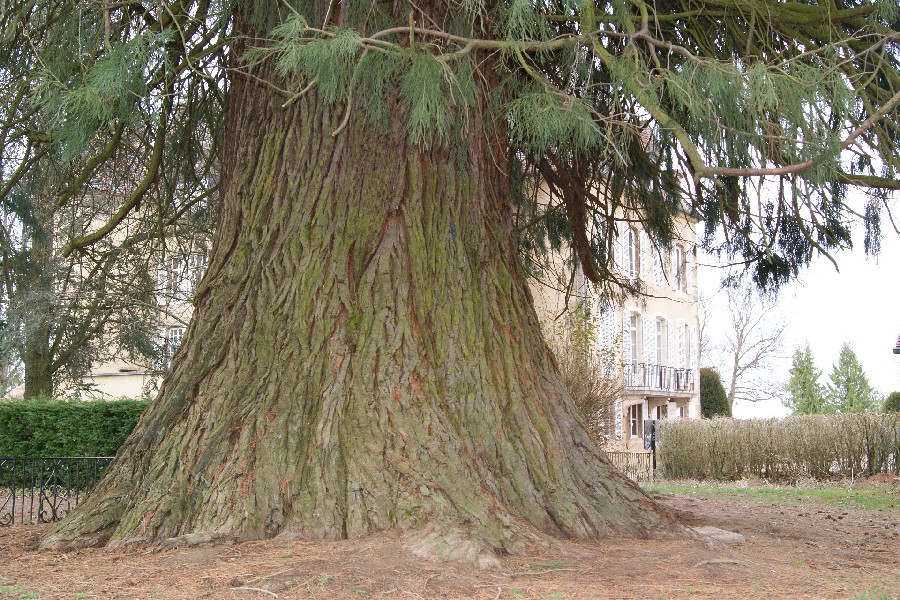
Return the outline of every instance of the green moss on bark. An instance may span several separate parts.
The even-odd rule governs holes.
[[[509,220],[504,168],[489,151],[498,141],[485,139],[469,147],[470,178],[460,177],[450,148],[410,146],[403,132],[379,132],[355,114],[339,136],[331,136],[337,125],[312,92],[285,109],[252,81],[238,79],[233,83],[230,121],[242,126],[225,141],[220,222],[207,276],[197,297],[197,310],[167,381],[96,493],[44,540],[45,547],[96,543],[97,534],[112,545],[138,540],[160,540],[199,531],[248,539],[286,535],[336,539],[392,528],[415,531],[416,548],[437,548],[441,539],[454,546],[512,553],[539,536],[649,535],[673,531],[674,523],[606,461],[577,419],[546,346],[516,259],[511,232],[497,225]],[[472,131],[503,133],[481,122],[484,111],[472,110]],[[91,517],[100,505],[108,507],[102,520]]]

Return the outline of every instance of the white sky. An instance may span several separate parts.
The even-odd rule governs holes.
[[[784,337],[784,358],[775,361],[772,377],[786,383],[794,349],[808,341],[817,367],[822,373],[821,384],[826,382],[843,343],[848,342],[856,354],[871,384],[883,395],[900,389],[900,356],[891,353],[900,333],[900,240],[887,223],[883,223],[884,234],[881,253],[877,258],[867,259],[863,253],[861,235],[854,239],[856,249],[835,254],[840,272],[826,259],[818,257],[802,272],[799,280],[784,287],[779,294],[779,311],[788,324]],[[781,416],[789,413],[778,400],[753,403],[736,401],[734,416],[740,418]],[[717,293],[723,269],[703,265],[714,261],[709,257],[700,255],[698,281],[702,293],[710,297]],[[711,314],[708,338],[716,341],[724,324],[720,310]]]

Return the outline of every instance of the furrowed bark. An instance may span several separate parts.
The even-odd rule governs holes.
[[[545,343],[523,275],[517,267],[505,177],[504,131],[487,118],[485,91],[469,115],[467,145],[411,146],[402,127],[402,106],[393,99],[394,125],[385,132],[354,112],[340,135],[332,136],[345,116],[343,107],[324,104],[314,90],[283,109],[283,99],[251,79],[236,78],[231,85],[224,151],[220,221],[206,278],[197,294],[195,315],[167,380],[99,486],[79,508],[44,539],[45,548],[152,541],[199,532],[250,539],[287,535],[329,539],[347,538],[392,528],[417,532],[412,549],[462,558],[472,549],[511,552],[543,534],[591,538],[613,535],[639,536],[672,532],[674,522],[610,465],[578,419]]]

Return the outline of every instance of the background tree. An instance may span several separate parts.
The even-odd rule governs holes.
[[[844,343],[840,352],[837,363],[833,366],[824,392],[831,409],[840,413],[847,413],[874,410],[876,406],[875,392],[872,388],[855,354],[848,343]]]
[[[826,398],[825,391],[819,381],[822,372],[816,368],[808,341],[803,348],[797,348],[793,355],[789,381],[786,386],[787,396],[784,401],[784,405],[791,410],[793,414],[816,414],[832,412],[833,408]]]
[[[736,401],[755,402],[780,396],[780,384],[772,379],[773,362],[781,356],[783,335],[788,322],[779,316],[774,298],[759,295],[759,291],[748,285],[725,282],[725,320],[724,326],[718,331],[718,341],[710,341],[707,362],[720,365],[723,372],[730,413]]]
[[[891,392],[887,397],[884,402],[883,407],[883,412],[900,412],[900,392]]]
[[[208,82],[187,85],[176,106],[165,97],[149,99],[139,62],[163,59],[158,38],[137,36],[114,50],[109,38],[130,25],[128,19],[109,20],[102,14],[84,15],[88,28],[102,23],[108,52],[94,56],[90,51],[64,56],[88,42],[79,33],[78,3],[52,2],[17,13],[11,5],[5,5],[3,42],[0,46],[0,200],[3,206],[0,275],[3,285],[5,347],[17,355],[23,372],[25,397],[80,392],[80,378],[96,363],[116,356],[149,366],[161,349],[156,340],[156,257],[167,240],[197,225],[198,206],[208,197],[213,150],[209,124],[216,118],[218,105],[200,92]],[[44,23],[60,24],[23,49],[23,16],[39,30]],[[166,125],[165,139],[160,129],[161,114],[197,111],[193,118]],[[169,79],[166,83],[172,93],[178,85]],[[172,166],[163,174],[161,164]],[[164,151],[164,143],[175,144]]]
[[[698,346],[699,363],[701,366],[706,365],[711,365],[710,360],[715,358],[715,345],[711,337],[712,332],[711,321],[711,309],[710,305],[713,300],[701,290],[698,295],[697,306],[698,304],[698,335],[699,339]]]
[[[195,297],[197,310],[168,378],[92,496],[44,539],[45,546],[120,544],[203,531],[250,540],[285,533],[321,538],[351,537],[389,528],[409,529],[419,551],[461,556],[469,549],[512,553],[540,535],[589,537],[645,534],[674,525],[641,491],[617,475],[585,431],[545,343],[529,296],[519,251],[526,243],[538,250],[553,235],[565,236],[586,278],[612,294],[641,290],[614,274],[614,243],[624,219],[639,219],[658,252],[673,242],[675,218],[687,212],[703,222],[708,248],[747,265],[756,284],[770,289],[792,278],[816,254],[851,246],[851,220],[863,218],[866,249],[876,251],[887,191],[897,188],[900,82],[893,2],[838,7],[795,2],[748,4],[742,1],[651,3],[407,2],[184,2],[100,4],[73,0],[11,1],[0,18],[3,45],[18,76],[37,83],[22,99],[49,119],[32,137],[40,150],[78,151],[124,127],[151,149],[144,173],[104,227],[71,240],[63,254],[87,249],[119,226],[155,183],[176,172],[187,148],[200,147],[199,118],[225,94],[218,218],[208,272]],[[843,202],[848,185],[869,186],[872,199],[862,211]]]
[[[705,418],[711,418],[715,416],[722,416],[731,417],[732,413],[731,406],[728,400],[727,394],[723,385],[719,374],[716,370],[709,368],[700,368],[700,393],[701,415]]]

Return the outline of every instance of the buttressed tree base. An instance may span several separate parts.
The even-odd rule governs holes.
[[[581,537],[648,534],[674,527],[644,494],[611,468],[576,417],[544,340],[516,255],[504,168],[503,125],[488,120],[484,93],[472,104],[466,151],[410,143],[403,128],[380,133],[364,116],[351,114],[340,135],[333,136],[343,117],[312,91],[289,106],[253,79],[237,76],[231,82],[223,155],[221,215],[208,272],[196,299],[196,313],[169,376],[107,475],[83,506],[44,540],[45,547],[164,539],[197,531],[253,539],[285,534],[331,539],[352,537],[387,528],[415,529],[435,538],[453,554],[452,538],[499,552],[513,552],[534,532]]]
[[[867,248],[877,249],[879,215],[897,181],[897,24],[889,2],[834,7],[794,2],[574,3],[486,2],[241,1],[221,4],[199,0],[150,9],[131,3],[77,12],[93,50],[72,55],[79,68],[40,80],[55,93],[25,98],[63,117],[45,142],[84,157],[85,173],[116,148],[115,126],[134,128],[153,145],[143,178],[103,229],[71,239],[67,252],[81,251],[117,227],[127,213],[190,158],[168,135],[174,126],[188,144],[195,111],[225,99],[221,120],[203,120],[219,153],[218,221],[207,273],[195,296],[196,312],[161,390],[91,496],[42,540],[45,549],[228,537],[241,540],[291,536],[325,539],[350,538],[385,529],[405,530],[415,553],[482,560],[551,536],[590,539],[612,536],[680,535],[684,529],[610,465],[585,431],[544,341],[526,284],[521,250],[565,241],[585,276],[607,297],[641,288],[612,271],[616,214],[640,219],[657,252],[672,244],[674,218],[686,212],[706,224],[706,245],[748,265],[758,285],[770,288],[791,279],[813,254],[850,245],[850,219],[863,215]],[[9,32],[56,23],[54,9],[73,19],[68,0],[48,3],[46,21],[30,2],[11,6]],[[843,195],[851,184],[874,192],[867,207],[851,207]],[[140,74],[145,87],[117,89],[116,69]],[[529,194],[540,181],[549,197],[542,203]],[[775,183],[771,198],[759,193],[764,178]]]

